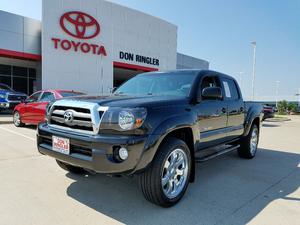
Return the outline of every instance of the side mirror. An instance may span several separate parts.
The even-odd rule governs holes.
[[[217,87],[208,87],[203,89],[201,94],[201,96],[199,92],[197,98],[198,102],[202,99],[219,100],[221,100],[223,96],[222,97],[222,92],[221,88]]]

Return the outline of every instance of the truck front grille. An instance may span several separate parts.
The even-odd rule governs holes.
[[[92,121],[90,109],[81,108],[73,107],[58,106],[54,106],[51,114],[49,123],[55,125],[63,127],[70,128],[78,130],[90,131],[93,132],[93,123]]]
[[[47,114],[48,122],[49,126],[54,129],[63,130],[67,130],[71,132],[89,134],[94,134],[94,135],[99,133],[100,125],[103,116],[108,109],[108,107],[99,106],[99,104],[90,102],[81,101],[65,99],[63,99],[53,103],[53,104],[48,111],[48,116]]]

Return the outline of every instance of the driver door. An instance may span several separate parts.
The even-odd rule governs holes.
[[[33,106],[33,114],[35,122],[37,123],[41,122],[45,120],[46,108],[49,103],[50,102],[55,101],[55,97],[53,93],[49,91],[45,91],[41,96],[38,102],[38,103]]]
[[[226,140],[227,115],[227,104],[222,97],[222,99],[205,99],[203,96],[201,100],[197,105],[198,123],[200,134],[200,143],[199,147],[200,149],[212,147],[222,143]],[[221,86],[221,83],[218,76],[205,76],[202,80],[198,90],[202,93],[203,89],[209,87],[217,87],[221,88],[223,94],[223,90]]]
[[[40,91],[33,94],[29,97],[26,100],[24,104],[24,110],[22,115],[22,121],[25,123],[31,123],[33,118],[33,109],[34,105],[38,102],[41,96],[42,91]]]

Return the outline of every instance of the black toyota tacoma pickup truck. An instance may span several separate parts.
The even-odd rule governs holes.
[[[47,110],[47,121],[38,125],[37,144],[40,153],[54,157],[60,167],[72,173],[81,173],[87,171],[112,175],[137,175],[144,197],[151,202],[164,207],[169,207],[177,203],[183,196],[190,182],[195,180],[195,163],[204,161],[233,150],[237,150],[238,155],[243,158],[250,159],[256,155],[262,116],[262,105],[243,101],[241,92],[235,78],[216,72],[207,70],[178,70],[180,71],[146,73],[138,75],[128,81],[118,88],[111,96],[85,97],[75,97],[71,99],[59,100],[50,105]]]

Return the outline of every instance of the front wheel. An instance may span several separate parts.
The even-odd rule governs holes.
[[[183,196],[187,188],[188,187],[191,169],[191,156],[190,151],[188,147],[185,142],[179,139],[171,137],[167,139],[164,143],[158,150],[158,152],[153,161],[151,167],[147,169],[144,173],[140,175],[139,180],[140,186],[145,197],[149,201],[160,206],[165,207],[170,207],[176,204]]]
[[[253,124],[248,135],[240,142],[240,147],[238,148],[238,152],[239,156],[243,158],[250,159],[254,158],[256,154],[259,140],[259,130],[256,124]]]
[[[25,124],[21,122],[21,117],[19,112],[17,111],[16,110],[13,114],[13,122],[16,127],[21,127],[25,125]]]

